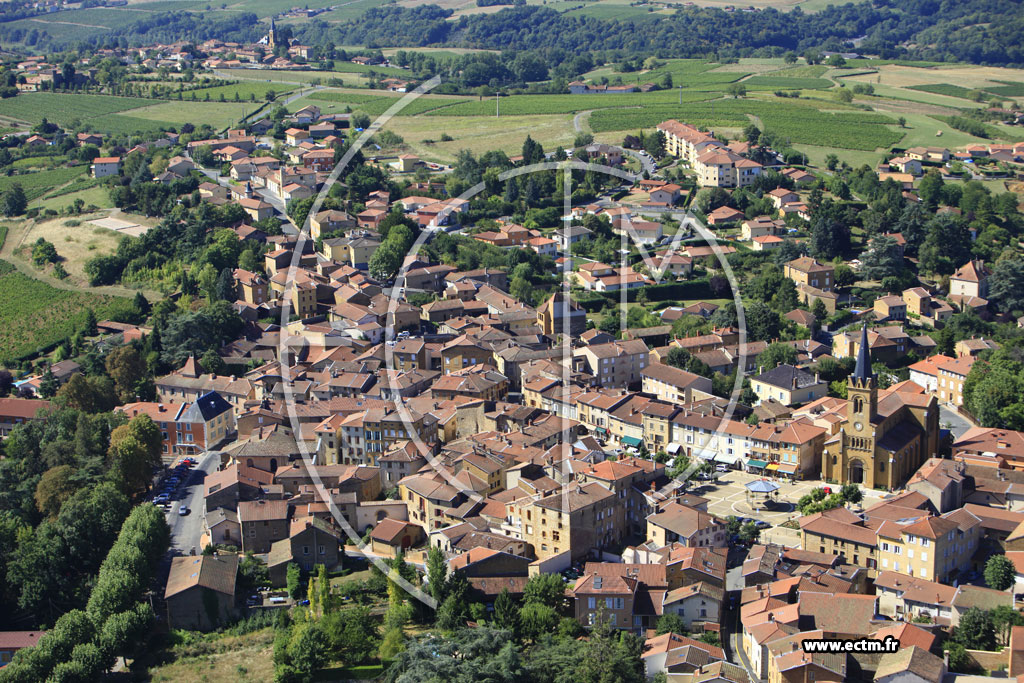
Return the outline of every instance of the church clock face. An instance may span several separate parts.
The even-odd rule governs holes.
[[[854,427],[856,431],[860,432],[863,428],[863,427],[862,423],[858,421],[854,423]]]

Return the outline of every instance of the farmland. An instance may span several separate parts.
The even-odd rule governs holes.
[[[0,177],[0,193],[15,184],[21,184],[27,199],[31,201],[44,195],[56,187],[66,184],[88,172],[88,166],[83,164],[75,167],[65,167],[25,174]]]
[[[15,359],[53,345],[72,334],[85,318],[87,309],[91,308],[99,319],[109,317],[113,312],[130,304],[128,300],[114,297],[54,288],[46,283],[19,273],[11,263],[0,259],[0,291],[4,291],[4,305],[0,307],[0,359]]]
[[[281,95],[293,91],[296,86],[279,83],[272,83],[249,81],[238,82],[240,83],[220,85],[197,89],[185,95],[206,101],[254,101],[263,102],[268,92],[272,92],[276,95]]]
[[[58,125],[71,127],[73,122],[94,123],[95,119],[131,109],[157,103],[157,100],[99,95],[91,95],[60,93],[24,93],[12,98],[0,100],[0,117],[22,121],[32,124],[38,124],[44,117]]]
[[[594,109],[628,107],[634,107],[678,102],[680,97],[679,92],[666,91],[662,92],[622,95],[514,95],[500,99],[500,114],[517,115],[534,115],[572,113]],[[495,113],[495,98],[463,100],[460,103],[433,109],[427,112],[427,116],[489,116]],[[684,91],[681,95],[683,102],[695,102],[710,99],[709,94],[704,92],[690,92]]]

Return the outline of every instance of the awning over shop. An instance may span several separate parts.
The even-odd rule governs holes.
[[[757,469],[764,469],[767,464],[765,461],[754,459],[748,459],[746,464],[750,467]]]
[[[621,438],[620,442],[625,445],[635,447],[639,447],[643,441],[639,438],[626,436]]]
[[[679,452],[682,448],[681,444],[675,443],[671,443],[667,445],[666,450],[668,453],[673,455]]]
[[[594,432],[598,434],[606,434],[607,430],[603,427],[595,427]]]
[[[765,469],[771,471],[778,470],[779,466],[777,463],[769,463],[766,467]]]
[[[742,459],[738,456],[734,455],[723,454],[719,454],[714,457],[715,462],[724,464],[733,465]]]
[[[797,465],[793,464],[780,464],[778,467],[778,472],[786,474],[794,474],[797,470]]]

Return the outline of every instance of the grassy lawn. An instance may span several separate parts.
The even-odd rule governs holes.
[[[232,125],[238,121],[246,111],[253,111],[254,103],[171,101],[131,110],[129,115],[134,118],[178,126],[185,123],[207,123],[216,129]]]
[[[459,150],[466,149],[478,155],[490,150],[499,149],[510,155],[519,154],[526,137],[530,136],[547,150],[554,149],[555,145],[571,145],[575,135],[572,123],[572,115],[479,117],[395,117],[385,127],[403,137],[409,150],[424,159],[445,163],[453,162]],[[454,139],[446,142],[438,141],[444,132]],[[424,140],[436,140],[432,145]]]
[[[149,679],[155,683],[169,683],[181,681],[203,681],[207,683],[233,683],[237,681],[273,681],[273,630],[268,628],[242,636],[221,636],[214,634],[199,636],[198,643],[174,647],[167,653],[170,660],[148,669]]]
[[[38,207],[46,209],[60,210],[73,204],[76,199],[80,199],[84,202],[85,206],[94,205],[101,208],[112,208],[113,206],[109,198],[109,194],[106,188],[97,186],[52,197],[44,197],[31,203],[31,207]]]
[[[43,238],[55,245],[58,253],[63,259],[62,264],[72,277],[82,281],[82,285],[87,283],[84,267],[86,261],[96,256],[112,253],[116,248],[122,236],[115,231],[91,225],[87,221],[100,215],[86,215],[75,219],[61,218],[37,223],[30,228],[23,241],[24,245],[33,243],[39,238]],[[77,226],[67,226],[69,220],[82,222]]]

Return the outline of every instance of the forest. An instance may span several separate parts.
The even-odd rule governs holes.
[[[1013,66],[1024,65],[1024,49],[1019,38],[1024,28],[1024,12],[1015,0],[878,0],[871,2],[830,6],[819,12],[763,10],[755,12],[729,12],[716,8],[686,7],[671,15],[615,20],[560,13],[550,7],[517,5],[492,14],[465,15],[451,22],[452,10],[433,5],[406,7],[391,4],[371,9],[350,21],[327,23],[321,19],[286,28],[306,45],[359,45],[372,48],[441,46],[543,52],[550,69],[586,53],[602,53],[607,62],[634,55],[728,59],[750,56],[778,56],[791,51],[852,49],[886,59],[905,59]],[[0,25],[0,40],[30,44],[45,49],[143,45],[180,40],[198,42],[213,38],[227,41],[252,42],[266,30],[253,13],[240,13],[227,19],[179,11],[150,14],[138,21],[89,38],[84,45],[74,39],[48,34],[28,40],[23,27]]]

